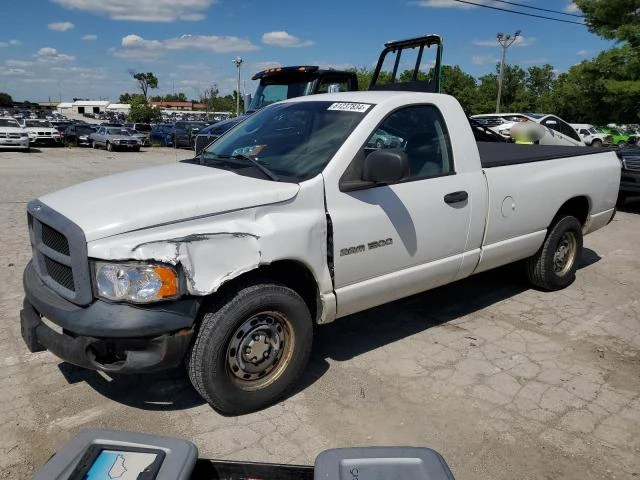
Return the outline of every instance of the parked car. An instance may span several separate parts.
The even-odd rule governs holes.
[[[153,144],[159,144],[165,146],[173,146],[173,137],[172,133],[173,129],[173,124],[169,123],[162,123],[160,124],[153,125],[150,134],[150,139]]]
[[[87,124],[73,124],[68,126],[64,132],[64,139],[67,144],[77,146],[83,146],[81,145],[91,146],[90,135],[98,130],[98,126]]]
[[[110,151],[121,149],[140,151],[141,144],[139,140],[131,135],[127,129],[123,127],[118,127],[100,126],[98,130],[90,135],[91,144],[94,149],[103,147]]]
[[[151,143],[149,133],[141,132],[134,129],[125,127],[125,128],[134,138],[138,139],[142,147],[143,146],[150,146]]]
[[[382,129],[378,129],[370,138],[367,144],[367,147],[380,149],[383,148],[397,148],[402,146],[404,141],[401,137],[395,136]]]
[[[201,130],[196,137],[195,150],[196,155],[200,154],[208,145],[245,119],[251,115],[245,114],[239,116],[218,122]]]
[[[545,127],[545,131],[538,141],[539,144],[546,145],[586,146],[577,133],[568,123],[556,116],[547,114],[525,113],[495,113],[491,114],[474,115],[471,118],[475,120],[506,138],[510,138],[511,127],[519,122],[530,121],[537,123]]]
[[[195,139],[198,134],[198,132],[209,125],[205,122],[191,121],[176,121],[171,132],[172,136],[173,144],[176,147],[182,147],[195,148]]]
[[[640,137],[623,131],[615,128],[607,127],[598,127],[600,132],[611,136],[613,145],[620,148],[624,148],[628,146],[634,146],[638,144]]]
[[[44,120],[25,119],[24,124],[24,128],[28,131],[30,142],[33,145],[62,146],[62,136],[59,130],[53,126],[51,122]]]
[[[30,141],[28,132],[22,127],[16,119],[8,117],[6,118],[0,118],[0,148],[19,149],[25,151],[30,151]]]
[[[618,198],[618,202],[622,203],[629,197],[636,197],[640,196],[640,148],[631,148],[621,149],[616,152],[622,163],[622,167],[620,187]]]
[[[598,147],[609,146],[612,144],[612,137],[607,134],[599,132],[592,124],[571,124],[586,145],[598,148]]]

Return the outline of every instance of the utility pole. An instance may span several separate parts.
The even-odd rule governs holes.
[[[500,108],[502,88],[504,69],[507,48],[511,46],[517,39],[521,35],[521,30],[517,30],[513,36],[508,34],[506,35],[502,33],[497,33],[497,39],[502,48],[502,56],[500,66],[498,84],[498,90],[496,106],[496,113],[500,113]]]
[[[242,58],[238,57],[236,57],[233,61],[237,68],[237,85],[236,98],[237,96],[236,103],[236,113],[237,117],[239,115],[240,101],[240,69],[241,65],[243,62]]]

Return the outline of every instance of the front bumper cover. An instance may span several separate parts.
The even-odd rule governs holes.
[[[140,307],[126,304],[110,303],[98,300],[86,307],[80,307],[64,299],[54,292],[39,279],[30,262],[25,270],[23,281],[26,295],[20,315],[22,336],[30,352],[49,350],[61,359],[88,369],[117,373],[135,373],[160,370],[174,367],[180,364],[187,350],[194,331],[194,324],[200,302],[200,299],[186,299],[149,306]],[[61,328],[61,333],[45,323],[42,316]]]

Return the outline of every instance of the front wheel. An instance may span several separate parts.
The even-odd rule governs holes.
[[[195,388],[206,401],[219,412],[228,415],[237,415],[251,412],[269,406],[284,396],[302,374],[309,358],[313,336],[313,325],[308,307],[296,291],[277,283],[253,283],[237,290],[215,305],[206,310],[187,360],[187,368],[190,379]]]
[[[114,148],[112,144],[113,143],[108,142],[107,141],[106,146],[107,151],[112,152],[113,152]]]
[[[535,286],[542,289],[552,291],[562,289],[574,282],[578,261],[581,255],[583,244],[582,227],[579,221],[573,216],[563,216],[551,228],[540,250],[526,261],[526,270],[529,281]]]
[[[602,141],[601,141],[598,139],[594,139],[592,142],[591,146],[595,148],[599,148],[602,147]]]

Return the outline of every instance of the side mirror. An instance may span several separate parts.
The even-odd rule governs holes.
[[[405,153],[399,149],[382,149],[371,152],[364,160],[362,180],[366,182],[372,182],[376,184],[383,184],[394,183],[403,179],[409,176],[410,170],[408,159]]]

